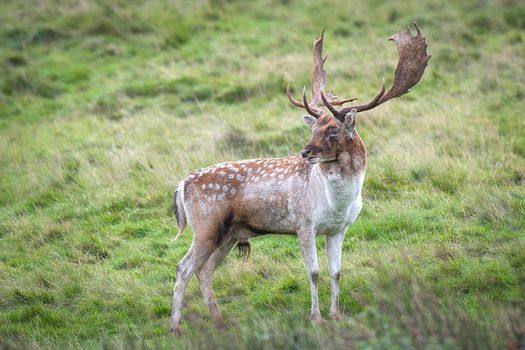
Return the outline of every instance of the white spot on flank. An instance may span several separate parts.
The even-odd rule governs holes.
[[[222,188],[223,192],[227,192],[228,188],[227,184],[226,186],[225,184]]]
[[[211,189],[213,189],[214,185],[215,184],[211,183],[209,185],[208,183],[208,188]]]
[[[219,175],[222,176],[226,175],[225,174],[225,172],[223,171],[219,171]]]
[[[204,189],[206,188],[206,184],[204,184],[201,186],[203,190]]]
[[[247,171],[248,175],[249,174],[253,172],[253,168],[248,168]]]
[[[274,177],[276,174],[277,173],[273,172],[270,174],[270,177]]]
[[[254,181],[259,181],[260,177],[258,176],[254,178]]]
[[[219,184],[215,184],[215,189],[218,190],[219,190],[221,186]]]
[[[229,173],[227,177],[229,179],[233,179],[235,175],[233,173]]]
[[[231,166],[232,167],[228,167],[228,170],[235,172],[237,172],[240,170],[238,168]]]
[[[229,191],[233,194],[235,194],[237,192],[236,188],[233,188]]]
[[[246,178],[245,177],[240,175],[241,174],[237,174],[236,177],[237,180],[242,181]]]

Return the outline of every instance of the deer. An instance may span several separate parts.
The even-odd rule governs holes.
[[[211,285],[213,273],[236,244],[241,257],[247,258],[251,250],[249,239],[266,234],[296,234],[310,283],[311,302],[310,319],[315,325],[324,322],[320,312],[318,293],[319,270],[316,243],[316,236],[326,235],[326,251],[331,288],[330,319],[340,319],[339,300],[339,286],[343,240],[349,227],[357,218],[362,208],[362,190],[367,162],[366,147],[356,128],[356,115],[403,95],[419,82],[431,56],[427,54],[426,40],[415,21],[416,36],[410,32],[410,27],[390,37],[397,47],[399,57],[391,88],[386,93],[384,78],[378,94],[366,104],[342,107],[356,98],[339,100],[332,92],[326,92],[326,73],[323,67],[328,55],[323,55],[324,30],[313,41],[313,65],[311,78],[312,98],[309,103],[306,96],[306,86],[302,92],[302,102],[292,96],[290,83],[287,87],[287,97],[292,104],[308,112],[302,119],[311,128],[312,136],[300,154],[281,158],[264,158],[221,163],[193,171],[180,182],[174,194],[174,213],[179,230],[176,239],[181,235],[188,224],[193,232],[192,245],[176,267],[170,330],[174,335],[181,335],[182,302],[189,279],[195,274],[215,325],[220,328],[226,327]]]

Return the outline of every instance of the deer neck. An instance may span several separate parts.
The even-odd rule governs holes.
[[[348,182],[352,182],[357,177],[362,176],[365,169],[365,160],[357,155],[351,155],[347,152],[342,152],[335,161],[329,162],[322,162],[317,164],[313,167],[312,171],[316,172],[318,177],[329,187],[334,187],[335,191],[341,186],[345,186]]]
[[[319,173],[330,182],[336,183],[350,181],[357,176],[364,173],[366,165],[366,147],[364,143],[357,132],[355,132],[355,136],[347,143],[345,148],[338,154],[335,161],[318,163]]]
[[[312,184],[316,189],[316,196],[324,197],[327,201],[328,205],[333,208],[344,207],[351,204],[360,195],[365,173],[366,163],[366,150],[363,145],[357,150],[344,151],[340,153],[335,161],[329,162],[323,162],[316,164],[312,167]]]

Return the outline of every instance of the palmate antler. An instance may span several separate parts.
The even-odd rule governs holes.
[[[401,96],[409,91],[409,89],[417,84],[421,78],[431,56],[426,53],[427,45],[425,39],[416,22],[414,23],[417,32],[416,37],[412,35],[408,27],[406,31],[397,33],[388,39],[395,42],[397,46],[399,57],[398,63],[395,71],[393,84],[389,91],[385,93],[385,84],[384,79],[380,91],[371,101],[365,104],[344,108],[338,111],[333,106],[348,102],[355,99],[344,100],[339,102],[332,101],[333,95],[324,93],[324,85],[314,83],[315,74],[312,75],[312,86],[314,97],[310,106],[307,106],[311,109],[315,108],[316,115],[308,112],[318,118],[321,114],[319,107],[320,103],[316,100],[316,91],[313,86],[317,86],[323,105],[327,107],[337,119],[344,120],[346,114],[355,108],[357,112],[369,110],[393,98]],[[288,85],[288,97],[293,104],[306,109],[305,104],[296,104],[290,94]],[[323,36],[314,42],[314,71],[315,73],[316,55],[315,45],[320,39],[322,48],[322,42]],[[327,83],[325,74],[322,78],[322,83]],[[322,67],[323,61],[322,59],[320,72],[325,73]],[[303,101],[307,100],[306,99],[303,91]],[[321,80],[317,77],[316,82]]]
[[[327,102],[323,102],[322,94],[324,93],[326,84],[326,73],[323,67],[328,55],[322,56],[324,33],[324,29],[320,36],[315,38],[313,46],[313,57],[312,80],[311,78],[312,86],[312,93],[313,97],[310,103],[307,102],[306,97],[306,86],[303,88],[302,103],[296,100],[291,94],[290,83],[287,87],[287,96],[291,103],[300,108],[305,108],[308,113],[316,118],[320,117],[322,113],[320,107],[322,104],[326,105]],[[325,101],[329,101],[330,106],[341,106],[345,103],[356,100],[352,98],[340,101],[332,100],[338,96],[333,96],[333,91],[325,94]]]

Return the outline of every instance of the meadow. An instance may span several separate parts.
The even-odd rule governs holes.
[[[220,0],[172,1],[7,0],[0,2],[0,349],[96,348],[285,349],[524,349],[525,343],[525,5],[519,0],[416,1],[268,0],[253,2]],[[383,76],[390,84],[397,59],[395,45],[385,39],[417,20],[426,37],[432,59],[420,83],[409,94],[358,116],[357,128],[368,148],[368,166],[364,187],[364,209],[345,237],[341,283],[342,320],[314,327],[308,320],[310,296],[309,283],[295,237],[266,236],[253,239],[250,259],[244,262],[232,253],[214,275],[214,288],[229,329],[214,330],[196,279],[191,281],[186,293],[182,339],[169,335],[169,319],[176,264],[192,242],[190,228],[175,242],[177,228],[172,213],[172,195],[179,181],[194,169],[229,160],[297,154],[310,138],[310,130],[301,120],[302,111],[290,105],[285,95],[287,81],[297,91],[310,80],[312,38],[324,28],[328,86],[344,97],[357,96],[362,103],[375,95]],[[322,315],[328,317],[330,290],[323,236],[317,240],[321,271],[319,289]]]

